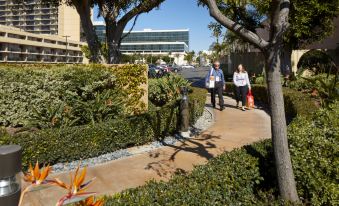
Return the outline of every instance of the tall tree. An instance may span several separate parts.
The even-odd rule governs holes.
[[[289,20],[290,26],[284,38],[284,50],[282,53],[282,70],[283,72],[291,68],[291,58],[292,50],[297,49],[301,49],[310,44],[322,40],[333,33],[334,29],[333,19],[339,15],[339,0],[325,0],[321,1],[317,0],[292,0],[290,7]],[[233,20],[238,22],[253,32],[257,32],[259,28],[266,30],[268,33],[269,17],[269,7],[271,0],[264,1],[260,0],[250,0],[245,4],[240,5],[235,1],[230,2],[227,6],[220,8],[223,14]],[[227,31],[226,37],[228,44],[233,42],[239,46],[243,45],[243,39]]]
[[[130,32],[124,35],[123,32],[128,22],[134,18],[133,28],[139,15],[143,13],[148,12],[160,5],[165,0],[120,0],[116,1],[108,0],[48,0],[44,1],[40,0],[41,3],[57,5],[64,4],[75,7],[80,17],[82,26],[84,31],[90,52],[92,62],[105,62],[105,58],[101,50],[101,46],[91,20],[91,11],[94,5],[98,5],[100,11],[100,15],[104,18],[106,25],[106,38],[108,46],[108,54],[107,63],[119,63],[121,57],[120,48],[122,39],[126,37]],[[25,2],[25,0],[15,0],[19,2]]]
[[[95,62],[104,63],[105,59],[101,50],[101,45],[95,32],[91,19],[91,11],[96,1],[92,0],[40,0],[39,3],[47,5],[58,6],[62,4],[66,4],[66,5],[75,7],[76,10],[80,17],[82,28],[84,30],[85,36],[90,52],[89,51],[90,57],[89,55],[90,59],[91,62]],[[27,1],[25,0],[14,0],[17,2],[23,3],[23,4]]]
[[[75,7],[80,17],[82,28],[84,30],[86,41],[88,45],[90,52],[90,61],[93,62],[97,62],[104,63],[105,59],[103,53],[101,49],[101,45],[99,41],[92,22],[91,17],[91,9],[93,8],[94,2],[93,0],[68,0],[63,3],[65,3]],[[61,4],[63,1],[61,0]]]
[[[227,7],[229,2],[241,2],[246,5],[246,0],[242,1],[236,0],[225,0],[221,1],[217,0],[202,0],[202,3],[208,7],[211,16],[219,23],[259,49],[263,52],[265,58],[266,68],[265,66],[268,89],[269,104],[271,112],[271,120],[272,142],[274,150],[278,183],[280,194],[283,199],[294,202],[299,201],[289,152],[288,145],[286,124],[283,95],[280,76],[281,77],[280,67],[281,61],[281,53],[283,46],[283,38],[289,26],[288,20],[290,8],[290,0],[272,0],[268,5],[269,11],[268,15],[270,19],[269,38],[267,42],[263,37],[253,32],[251,25],[245,25],[240,21],[231,19],[222,13],[221,9]]]
[[[184,60],[185,60],[189,63],[187,64],[191,64],[192,63],[194,59],[195,53],[196,52],[193,51],[189,52],[185,55]]]
[[[113,64],[119,63],[121,54],[120,50],[121,42],[129,33],[123,35],[123,32],[128,22],[134,18],[133,28],[137,19],[140,14],[144,13],[149,12],[153,9],[159,6],[165,0],[122,0],[118,1],[106,0],[95,0],[98,6],[100,11],[100,15],[103,17],[106,24],[106,36],[108,47],[108,63]]]

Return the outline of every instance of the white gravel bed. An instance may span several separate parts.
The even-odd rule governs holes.
[[[126,157],[151,151],[167,145],[174,145],[180,140],[185,139],[176,133],[174,136],[169,136],[164,138],[163,142],[155,141],[149,144],[125,149],[118,150],[113,152],[101,155],[100,156],[66,163],[59,163],[52,166],[52,169],[54,173],[66,172],[75,170],[80,163],[80,167],[86,167],[84,166],[90,167],[107,162],[113,160],[120,159]],[[190,127],[190,134],[191,132],[190,138],[191,138],[205,130],[209,128],[214,122],[214,118],[213,113],[209,108],[205,108],[202,116],[198,119],[193,127]]]

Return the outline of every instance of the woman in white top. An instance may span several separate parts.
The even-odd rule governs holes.
[[[245,111],[246,100],[246,96],[248,92],[248,89],[251,89],[251,87],[249,79],[248,74],[242,64],[240,64],[234,73],[233,77],[233,81],[235,85],[237,107],[239,107],[239,102],[241,99],[242,103],[242,110]]]

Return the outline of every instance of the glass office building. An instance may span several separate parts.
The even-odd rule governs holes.
[[[127,37],[123,39],[121,46],[122,53],[143,53],[147,54],[152,53],[162,54],[175,53],[185,53],[189,51],[189,29],[175,30],[156,30],[146,29],[142,31],[132,31]],[[106,41],[106,36],[105,25],[101,23],[95,23],[95,28],[99,39],[104,42]],[[123,33],[126,34],[126,32]]]

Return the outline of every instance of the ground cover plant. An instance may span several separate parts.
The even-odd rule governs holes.
[[[105,205],[282,205],[289,204],[279,199],[274,164],[274,158],[271,140],[265,140],[230,152],[226,152],[219,156],[210,160],[207,165],[199,166],[194,169],[191,174],[176,174],[168,183],[151,181],[147,185],[132,189],[126,190],[113,196],[107,197]],[[285,90],[285,101],[290,102],[287,107],[294,106],[290,111],[294,118],[288,127],[288,135],[293,167],[297,184],[297,189],[303,205],[336,205],[339,197],[338,175],[339,155],[339,148],[338,144],[339,138],[339,103],[335,102],[330,108],[323,108],[317,110],[312,99],[302,93],[290,90]],[[252,86],[254,91],[262,91],[262,97],[265,93],[262,87]]]
[[[145,105],[139,100],[146,92],[139,86],[147,82],[146,70],[148,69],[143,65],[128,65],[120,67],[109,67],[98,65],[9,65],[0,65],[0,126],[49,128],[56,127],[81,125],[114,119],[122,115],[138,113],[145,110]]]

